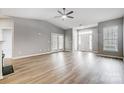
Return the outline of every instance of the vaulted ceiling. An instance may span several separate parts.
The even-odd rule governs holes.
[[[75,12],[71,15],[74,16],[74,19],[67,19],[63,21],[61,18],[54,18],[54,16],[60,15],[57,12],[57,10],[63,10],[59,8],[1,8],[0,11],[1,12],[0,14],[2,15],[18,17],[28,18],[35,19],[44,20],[49,22],[64,29],[66,29],[79,26],[80,24],[83,25],[90,25],[95,24],[99,22],[111,19],[122,17],[124,14],[124,8],[67,8],[67,12],[72,10]]]

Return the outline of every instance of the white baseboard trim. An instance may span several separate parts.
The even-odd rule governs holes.
[[[29,55],[16,57],[12,57],[12,59],[18,59],[31,57],[36,56],[48,54],[54,53],[63,52],[63,50],[59,50],[61,51],[52,52],[54,51],[49,52],[41,53]]]
[[[3,79],[3,76],[0,76],[0,79]]]
[[[18,59],[31,57],[36,56],[48,54],[54,53],[52,52],[44,52],[46,53],[41,53],[29,55],[16,57],[12,57],[12,59]]]
[[[72,52],[72,50],[65,50],[65,52]]]
[[[91,51],[94,53],[98,53],[98,51]]]
[[[31,57],[36,56],[48,54],[61,52],[63,51],[59,51],[57,52],[48,52],[35,54],[23,56],[17,57],[12,57],[12,59],[18,59]],[[109,57],[113,58],[124,59],[124,57],[113,56],[109,55],[99,54],[96,53],[96,55],[102,56],[105,57]],[[68,51],[66,52],[71,52],[71,50],[65,50],[65,52]]]
[[[113,58],[123,59],[123,57],[115,56],[109,55],[99,54],[95,54],[100,56]]]

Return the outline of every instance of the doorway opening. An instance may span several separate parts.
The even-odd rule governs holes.
[[[92,51],[92,30],[81,30],[83,31],[78,31],[78,50],[81,51],[88,52]]]

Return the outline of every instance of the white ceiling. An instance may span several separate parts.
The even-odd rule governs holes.
[[[10,8],[12,9],[8,8],[1,8],[0,11],[2,15],[12,16],[19,17],[27,18],[38,19],[47,21],[64,29],[66,29],[79,26],[79,24],[86,25],[96,24],[96,23],[107,20],[121,17],[124,15],[124,8],[69,8],[68,7],[67,12],[72,10],[75,12],[71,15],[75,17],[74,19],[66,19],[64,22],[62,19],[58,18],[54,18],[54,16],[60,15],[57,12],[58,9],[61,10],[60,8]]]

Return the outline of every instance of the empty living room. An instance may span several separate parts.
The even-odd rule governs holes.
[[[124,84],[124,61],[123,63],[124,55],[124,8],[0,8],[0,84]]]

